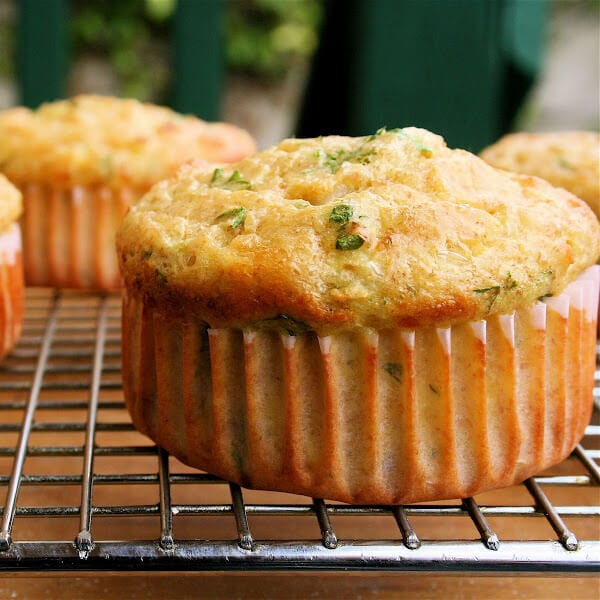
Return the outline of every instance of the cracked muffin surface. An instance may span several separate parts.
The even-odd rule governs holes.
[[[423,129],[407,128],[356,138],[333,136],[311,139],[291,139],[222,169],[202,164],[183,168],[177,177],[157,184],[127,215],[119,231],[117,244],[121,270],[127,286],[157,303],[193,314],[213,327],[240,326],[285,316],[321,333],[341,327],[413,327],[442,326],[508,312],[560,292],[600,255],[600,227],[587,205],[577,197],[538,178],[499,171],[466,151],[449,149],[442,138]]]

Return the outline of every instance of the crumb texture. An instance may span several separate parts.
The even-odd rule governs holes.
[[[600,227],[590,208],[577,197],[538,178],[500,171],[466,151],[449,149],[441,137],[422,129],[406,128],[355,138],[333,136],[314,139],[291,139],[221,170],[204,164],[182,169],[176,178],[157,184],[128,214],[119,231],[117,245],[122,275],[129,290],[156,303],[194,315],[214,327],[243,327],[258,321],[291,323],[323,333],[342,327],[413,327],[441,326],[506,313],[561,291],[600,256]]]

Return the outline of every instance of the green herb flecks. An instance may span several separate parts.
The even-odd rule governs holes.
[[[355,250],[361,247],[364,243],[364,238],[357,234],[352,234],[342,233],[337,237],[336,242],[336,249],[341,250]]]
[[[234,207],[225,211],[217,216],[216,221],[229,220],[229,224],[232,229],[239,229],[243,227],[246,217],[246,208],[239,206],[241,207]]]
[[[225,188],[233,190],[251,189],[251,185],[250,182],[244,179],[241,174],[238,170],[235,170],[225,184]]]
[[[225,179],[224,174],[224,169],[220,168],[215,168],[211,179],[210,182],[211,185],[216,184],[220,181]]]
[[[487,294],[489,298],[489,302],[487,310],[490,311],[500,295],[504,291],[512,290],[518,286],[518,282],[513,278],[511,273],[509,271],[501,285],[494,285],[489,287],[473,289],[473,293],[480,295],[484,295]]]
[[[264,323],[275,326],[283,330],[290,336],[296,336],[302,333],[309,331],[310,327],[305,323],[284,314],[280,314],[276,316],[265,320]]]
[[[375,133],[368,136],[367,141],[372,141],[378,138],[379,137],[383,134],[388,132],[387,128],[385,127],[380,127]],[[392,132],[396,132],[399,130],[395,129],[393,129],[389,131]]]
[[[548,269],[541,272],[540,275],[540,279],[544,280],[548,280],[548,286],[551,287],[552,282],[552,278],[554,274],[553,269]],[[541,301],[546,298],[551,297],[554,295],[552,291],[549,291],[537,298]]]
[[[161,284],[166,285],[168,282],[166,275],[161,271],[158,269],[156,269],[155,272],[156,275]]]
[[[373,134],[364,138],[364,143],[354,150],[342,149],[327,153],[320,150],[315,151],[313,155],[321,164],[329,169],[331,173],[335,173],[346,163],[368,164],[377,153],[376,149],[370,146],[370,142],[372,142],[385,133],[397,133],[402,130],[397,129],[387,130],[386,127],[382,127]],[[421,145],[422,150],[427,152],[427,149]]]
[[[398,382],[402,381],[403,370],[403,366],[399,363],[393,362],[387,362],[389,363],[384,363],[383,368],[392,378]]]
[[[433,155],[433,151],[429,148],[424,145],[417,139],[411,135],[407,133],[402,129],[396,129],[392,130],[395,134],[406,139],[423,155],[427,157],[431,157]]]
[[[477,294],[489,294],[489,301],[487,309],[488,313],[490,311],[497,299],[500,294],[502,288],[498,285],[492,286],[485,288],[479,288],[472,291]]]
[[[559,156],[561,157],[558,157],[558,162],[559,166],[567,170],[574,170],[574,165],[563,156]]]
[[[518,282],[514,279],[509,271],[507,275],[506,279],[504,283],[504,288],[508,290],[508,289],[512,289],[518,286]]]
[[[362,146],[355,150],[349,151],[350,150],[340,149],[331,153],[325,153],[322,159],[325,165],[332,173],[336,173],[345,163],[349,162],[353,163],[366,164],[370,162],[372,157],[377,152],[373,149]]]
[[[352,206],[344,204],[340,204],[333,207],[328,219],[330,223],[334,223],[338,225],[338,234],[335,247],[339,250],[354,250],[359,248],[364,244],[365,240],[361,235],[347,232],[347,227],[352,221],[354,210]]]
[[[336,223],[343,227],[345,225],[351,221],[353,214],[353,207],[345,204],[339,204],[333,208],[331,213],[329,217],[329,221]]]
[[[498,294],[501,290],[501,286],[497,285],[495,286],[491,286],[486,288],[482,288],[474,289],[474,293],[479,294],[485,294],[491,292]]]
[[[250,182],[243,178],[239,170],[234,170],[230,177],[227,179],[223,168],[216,168],[213,172],[210,182],[211,186],[229,190],[231,191],[246,190],[250,190],[252,187]]]

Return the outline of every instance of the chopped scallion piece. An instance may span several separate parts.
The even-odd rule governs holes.
[[[400,129],[398,130],[394,130],[394,133],[399,136],[405,138],[418,150],[426,157],[430,157],[433,155],[433,151],[429,148],[425,146],[417,139],[407,133],[404,130]]]
[[[239,206],[241,207],[234,207],[225,211],[217,216],[216,220],[230,219],[230,226],[234,229],[241,228],[244,224],[246,216],[246,208]]]
[[[221,168],[215,168],[210,183],[212,184],[211,185],[216,183],[219,180],[224,178],[224,170]]]
[[[343,233],[338,236],[336,240],[336,249],[341,250],[354,250],[360,248],[364,243],[364,238],[357,234],[347,234]]]
[[[329,221],[343,225],[347,224],[352,219],[353,213],[353,207],[345,204],[339,204],[333,208],[331,213],[329,217]]]
[[[224,169],[216,168],[214,171],[210,182],[211,186],[226,189],[233,191],[251,189],[251,183],[245,179],[244,179],[239,170],[234,170],[231,176],[227,179],[225,179]]]
[[[394,379],[398,382],[402,381],[403,368],[400,363],[392,362],[388,362],[383,365],[383,369]]]

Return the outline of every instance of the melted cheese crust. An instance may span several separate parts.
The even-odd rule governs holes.
[[[214,327],[242,327],[281,322],[326,333],[341,327],[424,327],[480,319],[534,303],[538,297],[557,293],[600,256],[600,226],[588,206],[575,196],[540,179],[499,171],[466,151],[448,149],[441,137],[422,129],[408,128],[357,138],[331,136],[317,139],[290,139],[221,171],[201,166],[183,168],[176,178],[157,184],[127,215],[118,233],[117,248],[127,290],[175,311],[191,312]]]
[[[202,159],[219,163],[236,161],[255,151],[255,143],[247,132],[230,124],[222,123],[208,123],[192,116],[183,116],[165,108],[129,99],[84,95],[70,99],[46,104],[34,111],[21,107],[0,112],[0,170],[18,185],[31,182],[71,186],[107,185],[113,187],[129,186],[146,189],[158,181],[173,175],[181,164],[192,159]]]
[[[592,132],[573,131],[569,132],[518,133],[505,136],[481,153],[481,157],[493,166],[518,173],[537,176],[545,179],[554,185],[566,189],[587,202],[600,219],[600,134]]]

